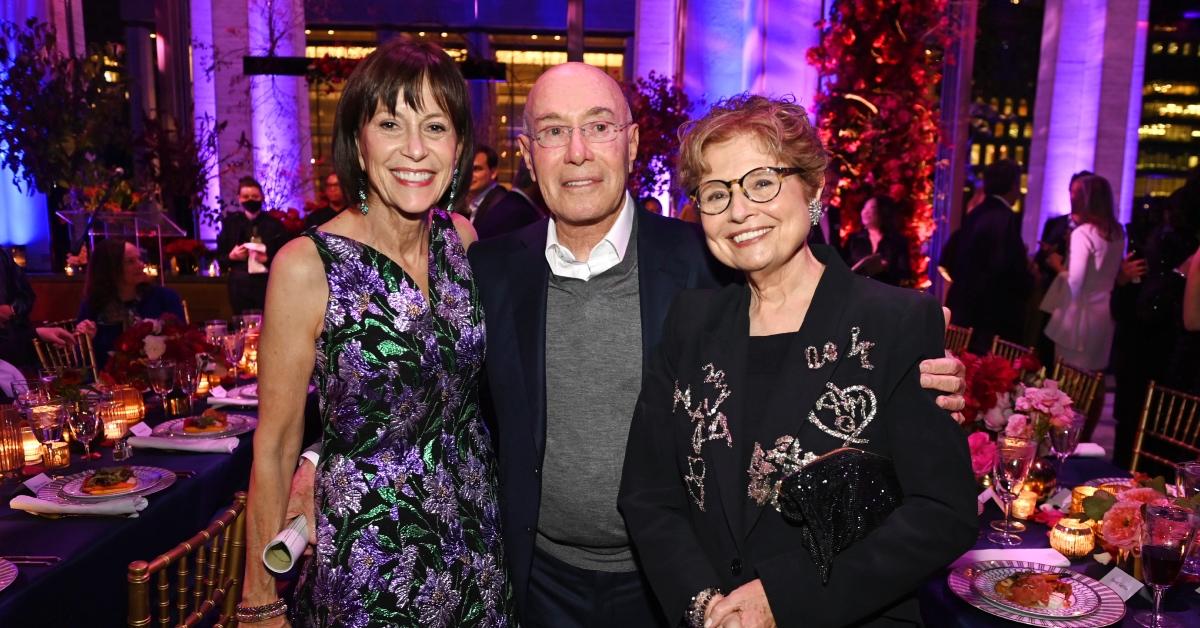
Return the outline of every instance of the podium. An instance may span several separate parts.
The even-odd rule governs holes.
[[[166,272],[163,262],[162,237],[184,237],[187,233],[158,208],[151,208],[132,211],[115,212],[107,211],[86,212],[82,211],[59,211],[55,214],[70,225],[71,242],[73,251],[86,238],[91,246],[96,238],[120,237],[130,241],[140,249],[142,239],[152,239],[157,241],[158,258],[157,263],[159,284],[164,285]]]

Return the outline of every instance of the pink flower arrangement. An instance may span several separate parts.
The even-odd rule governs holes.
[[[994,462],[997,447],[986,432],[975,432],[968,436],[968,442],[973,472],[977,479],[981,478],[991,470]]]
[[[1006,436],[1022,438],[1033,438],[1033,430],[1026,415],[1018,413],[1014,413],[1008,417],[1007,425],[1004,430]]]
[[[1161,506],[1170,504],[1170,500],[1164,495],[1155,489],[1148,487],[1142,487],[1125,490],[1118,495],[1118,503],[1127,502],[1138,504],[1144,504]]]
[[[1068,423],[1073,419],[1072,399],[1060,390],[1055,380],[1045,379],[1040,387],[1027,387],[1015,403],[1015,409],[1020,412],[1031,413],[1036,412],[1046,416],[1053,424],[1060,425]]]
[[[1142,522],[1140,511],[1141,504],[1133,501],[1117,501],[1103,517],[1100,528],[1100,532],[1106,547],[1124,551],[1138,551],[1140,547],[1140,530]]]

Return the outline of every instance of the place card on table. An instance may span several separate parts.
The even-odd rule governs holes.
[[[228,396],[228,392],[222,385],[218,385],[210,388],[210,396],[217,398],[224,398]]]
[[[40,488],[52,481],[45,473],[40,473],[25,481],[23,484],[35,495]]]
[[[1091,458],[1101,458],[1105,457],[1106,453],[1105,449],[1100,444],[1085,442],[1079,443],[1071,455],[1074,457]]]
[[[1064,488],[1060,488],[1052,495],[1047,499],[1045,503],[1050,505],[1059,510],[1069,510],[1072,500],[1072,493],[1071,489]]]
[[[1119,595],[1123,601],[1127,601],[1134,595],[1144,587],[1143,583],[1129,575],[1118,567],[1115,567],[1099,581],[1106,585]]]
[[[143,422],[140,422],[130,427],[130,431],[134,435],[140,437],[147,437],[152,435],[153,430]]]

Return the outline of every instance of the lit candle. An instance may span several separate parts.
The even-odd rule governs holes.
[[[45,448],[46,452],[45,461],[45,467],[48,469],[64,468],[70,465],[70,458],[69,447],[67,443],[60,441],[54,441],[46,444]]]
[[[1071,518],[1063,518],[1053,528],[1050,535],[1050,541],[1051,547],[1069,558],[1077,558],[1086,556],[1092,552],[1095,546],[1095,536],[1091,526],[1087,523]]]
[[[20,428],[25,461],[27,465],[38,464],[41,460],[41,445],[34,435],[31,428],[26,424]]]
[[[1017,499],[1013,503],[1011,507],[1012,511],[1012,516],[1019,519],[1027,519],[1031,517],[1036,510],[1037,500],[1037,492],[1027,490],[1021,492]]]
[[[1071,512],[1076,513],[1083,513],[1083,500],[1094,495],[1098,489],[1096,487],[1081,485],[1072,489],[1072,493]]]

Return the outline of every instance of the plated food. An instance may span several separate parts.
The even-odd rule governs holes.
[[[137,488],[138,480],[130,466],[104,468],[96,471],[86,478],[82,483],[81,490],[88,495],[94,496],[111,495],[117,495],[132,491]]]
[[[226,413],[212,408],[208,408],[200,415],[183,419],[183,431],[188,434],[201,434],[222,433],[228,430],[229,421]]]
[[[1026,571],[1014,573],[998,581],[994,586],[995,592],[1005,599],[1021,606],[1036,609],[1063,609],[1071,606],[1072,596],[1072,585],[1062,574]]]

